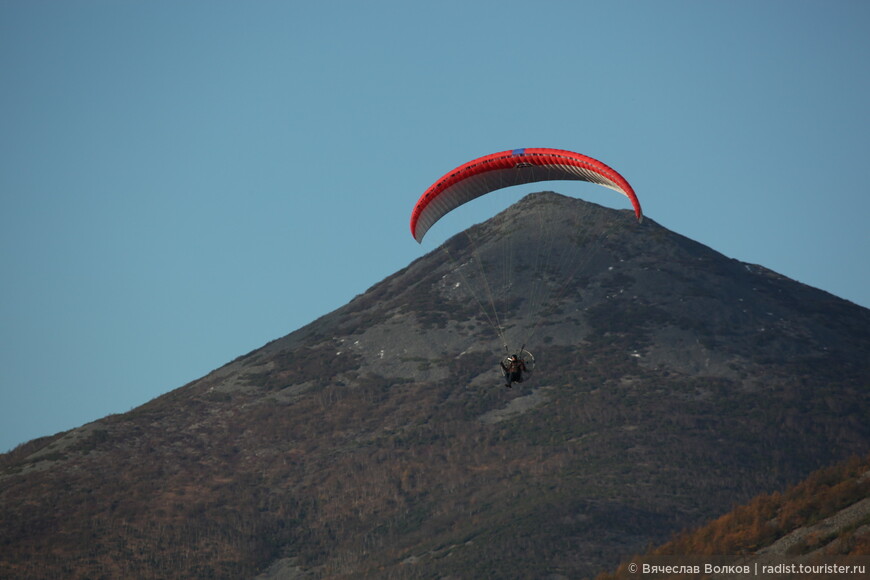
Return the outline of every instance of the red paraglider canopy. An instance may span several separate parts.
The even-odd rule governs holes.
[[[642,220],[642,211],[638,200],[631,186],[618,172],[596,159],[572,151],[544,148],[525,148],[506,151],[481,157],[458,167],[445,175],[431,186],[420,198],[413,210],[410,223],[411,233],[419,243],[434,223],[456,207],[492,191],[511,186],[549,180],[580,180],[594,183],[607,187],[623,194],[632,202],[638,222]]]

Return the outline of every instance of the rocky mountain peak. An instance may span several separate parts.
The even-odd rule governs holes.
[[[821,466],[869,448],[870,311],[757,266],[736,261],[646,219],[551,193],[533,195],[443,244],[333,312],[135,410],[27,444],[0,458],[0,577],[254,577],[272,578],[453,576],[458,577],[582,577],[616,565],[620,558],[687,526],[703,522],[758,494],[775,490]],[[527,381],[505,390],[498,366],[505,345],[533,350],[537,367]]]

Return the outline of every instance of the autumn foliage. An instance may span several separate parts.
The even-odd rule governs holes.
[[[781,492],[760,495],[702,527],[682,532],[669,542],[648,552],[645,556],[714,556],[729,555],[752,556],[785,536],[813,525],[870,498],[870,456],[863,459],[854,458],[846,462],[814,472],[805,480]],[[841,525],[826,529],[824,534],[815,533],[811,529],[788,547],[785,556],[800,556],[810,554],[829,556],[870,556],[870,503]],[[636,577],[627,571],[628,562],[620,566],[616,573],[599,575],[599,580]]]

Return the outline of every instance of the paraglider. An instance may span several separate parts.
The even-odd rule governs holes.
[[[500,363],[501,368],[504,376],[506,388],[511,388],[513,383],[519,383],[523,382],[525,378],[533,372],[535,365],[534,355],[526,350],[525,345],[515,353],[504,358]]]
[[[513,186],[549,180],[572,180],[585,181],[606,187],[626,196],[632,205],[638,223],[643,219],[641,207],[633,189],[624,177],[606,164],[585,155],[565,150],[545,148],[526,148],[504,151],[481,157],[463,164],[444,175],[425,191],[414,206],[410,221],[411,234],[418,243],[422,243],[423,238],[433,225],[448,213],[466,203],[491,192]],[[502,319],[499,314],[491,282],[487,281],[481,286],[482,290],[476,292],[464,277],[462,285],[467,287],[503,342],[506,353],[510,353]],[[515,383],[521,383],[534,368],[534,358],[524,347],[508,355],[500,363],[506,387],[510,388]],[[543,284],[545,264],[536,271],[539,286]],[[456,263],[456,271],[461,277],[463,264]],[[478,269],[484,276],[488,269],[482,265]],[[492,312],[483,305],[487,298]],[[562,290],[558,290],[553,294],[557,299]],[[540,305],[543,300],[528,300]],[[476,244],[471,244],[476,253]],[[475,258],[480,263],[480,255]],[[560,288],[567,288],[567,283]],[[570,270],[576,272],[576,267]]]
[[[413,209],[410,224],[412,236],[420,243],[430,228],[446,214],[465,203],[496,190],[512,186],[548,180],[577,180],[595,183],[614,190],[628,197],[633,206],[637,220],[641,221],[643,216],[640,204],[631,186],[618,172],[596,159],[566,150],[543,148],[524,148],[511,150],[484,156],[464,164],[446,174],[426,190]]]
[[[525,363],[523,359],[516,355],[510,355],[506,360],[499,362],[505,377],[505,388],[511,388],[513,383],[521,383],[524,379],[523,374],[526,370]]]

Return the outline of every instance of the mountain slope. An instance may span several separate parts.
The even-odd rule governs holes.
[[[797,564],[831,564],[837,562],[867,566],[868,558],[841,559],[845,556],[870,556],[870,457],[858,458],[816,471],[805,480],[780,493],[764,494],[697,529],[683,532],[667,543],[631,560],[637,565],[648,562],[688,563],[698,556],[733,555],[740,557],[730,560],[731,564],[750,564],[754,570],[754,562],[791,567]],[[600,574],[598,580],[615,580],[621,578],[637,578],[637,572],[629,572],[630,562],[625,562],[612,574]],[[808,573],[806,577],[821,577]]]
[[[756,495],[798,480],[819,467],[869,448],[870,311],[762,268],[732,260],[647,220],[640,226],[627,214],[553,194],[535,194],[409,265],[332,313],[138,409],[27,444],[0,458],[0,576],[21,577],[268,577],[526,577],[591,575],[687,526],[703,522]],[[499,386],[498,357],[506,338],[515,346],[526,336],[539,364],[529,380],[509,390]],[[475,284],[470,273],[480,264],[497,262],[508,246],[510,281],[499,289]],[[536,270],[541,254],[571,256]],[[490,303],[508,317],[494,325],[485,312]],[[544,250],[539,241],[543,228],[551,235]]]

